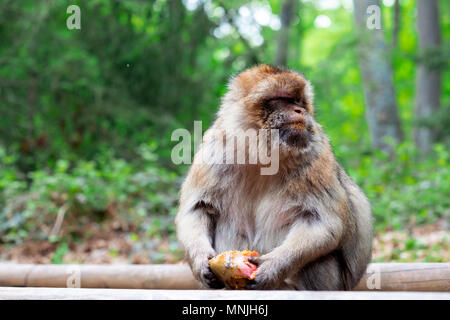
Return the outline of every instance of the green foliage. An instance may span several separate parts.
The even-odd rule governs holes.
[[[438,109],[433,115],[424,118],[420,121],[416,121],[416,126],[421,127],[426,127],[430,128],[434,131],[436,139],[445,143],[445,145],[450,145],[450,116],[449,107],[445,108]]]
[[[0,146],[0,193],[3,195],[0,199],[0,206],[5,206],[5,199],[13,198],[18,195],[26,189],[26,183],[22,179],[23,175],[17,169],[15,165],[17,161],[17,157],[15,155],[7,154],[4,147]]]
[[[155,166],[150,162],[145,161],[156,161],[156,155],[152,152],[153,148],[143,144],[138,152],[141,154],[140,165],[133,164],[121,159],[113,158],[109,155],[99,156],[96,161],[81,161],[74,163],[61,159],[57,161],[54,168],[43,170],[38,170],[28,173],[29,183],[25,189],[26,182],[15,176],[6,175],[0,180],[3,186],[0,201],[6,204],[4,208],[0,213],[0,223],[3,241],[19,241],[28,236],[29,232],[40,238],[46,238],[50,227],[54,224],[56,216],[63,210],[65,211],[64,219],[69,221],[74,231],[81,231],[83,223],[91,221],[101,222],[106,218],[118,217],[123,221],[132,224],[138,224],[149,214],[174,216],[178,195],[177,174]],[[1,160],[5,161],[9,157],[4,156]]]
[[[346,155],[349,160],[344,162],[349,174],[365,192],[371,202],[375,221],[376,231],[390,226],[395,229],[401,229],[408,225],[430,223],[434,222],[439,218],[450,218],[450,200],[448,196],[450,192],[450,177],[449,152],[441,145],[435,145],[436,156],[421,161],[417,151],[411,144],[403,143],[397,147],[394,155],[389,159],[385,154],[378,152],[354,157]]]
[[[54,253],[52,259],[52,263],[55,264],[62,264],[64,255],[69,251],[69,245],[66,243],[68,242],[63,242],[59,244]]]

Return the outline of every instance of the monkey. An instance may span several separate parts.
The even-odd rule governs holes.
[[[223,97],[215,120],[204,136],[181,188],[179,206],[175,221],[177,238],[185,253],[185,257],[201,289],[219,289],[224,287],[208,266],[209,259],[224,251],[249,249],[259,252],[259,256],[250,260],[259,266],[254,280],[248,281],[246,289],[265,290],[352,290],[361,279],[371,258],[372,238],[372,217],[370,204],[366,196],[335,159],[329,140],[322,127],[314,118],[313,95],[312,85],[301,73],[289,69],[260,64],[246,70],[232,77],[228,84],[228,90]],[[278,130],[279,138],[273,140],[279,154],[279,167],[275,174],[261,175],[261,163],[248,164],[208,163],[197,161],[201,154],[207,158],[224,152],[219,147],[219,138],[211,138],[213,133],[224,132],[231,133],[249,129],[260,130]]]

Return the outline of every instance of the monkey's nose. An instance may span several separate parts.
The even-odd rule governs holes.
[[[291,121],[295,121],[295,122],[299,121],[304,120],[304,112],[305,112],[303,108],[299,107],[295,107],[291,110],[290,115]]]

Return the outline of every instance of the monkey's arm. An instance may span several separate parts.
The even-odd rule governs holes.
[[[214,227],[213,215],[209,211],[207,206],[201,201],[192,200],[188,205],[182,205],[175,220],[177,235],[179,241],[183,247],[186,255],[187,260],[190,265],[194,275],[197,279],[207,286],[213,288],[220,288],[224,286],[215,276],[210,269],[207,261],[217,255],[216,251],[212,248],[213,227]]]
[[[196,258],[202,255],[207,256],[212,254],[214,256],[216,253],[212,246],[212,217],[201,208],[194,208],[190,210],[181,210],[176,219],[177,236],[180,242],[184,247],[188,260],[192,261]]]
[[[308,263],[332,251],[337,248],[343,233],[343,224],[339,217],[334,214],[318,214],[313,217],[303,217],[298,218],[291,228],[282,244],[263,256],[252,260],[259,265],[257,274],[253,283],[248,286],[249,289],[270,289],[280,283],[293,274],[297,272]]]

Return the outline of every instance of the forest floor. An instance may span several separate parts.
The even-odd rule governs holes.
[[[57,263],[112,264],[127,264],[178,263],[182,262],[183,253],[172,238],[167,236],[156,237],[149,239],[142,235],[126,232],[115,232],[110,228],[100,228],[95,224],[91,224],[90,236],[78,241],[66,242],[50,242],[46,240],[36,241],[25,241],[22,245],[6,246],[0,246],[0,261],[6,261],[20,263],[34,263],[38,264]],[[391,261],[404,262],[450,262],[450,233],[444,219],[433,224],[424,226],[414,226],[405,231],[387,230],[377,233],[374,239],[372,257],[374,262],[387,262]]]

